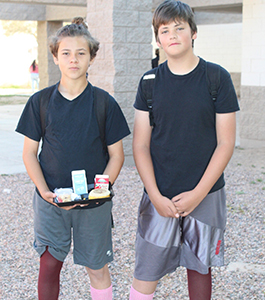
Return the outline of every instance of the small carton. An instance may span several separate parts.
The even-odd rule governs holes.
[[[88,192],[87,185],[86,175],[85,170],[76,170],[78,171],[73,171],[71,172],[72,176],[72,180],[74,193],[75,193],[78,195],[85,194]]]
[[[109,189],[109,175],[96,175],[94,181],[94,187],[95,189],[102,188]]]

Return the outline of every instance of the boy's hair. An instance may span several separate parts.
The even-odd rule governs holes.
[[[83,18],[81,17],[77,17],[72,20],[72,22],[70,25],[66,25],[58,30],[55,36],[51,37],[50,40],[49,45],[50,51],[53,55],[53,56],[57,57],[58,53],[58,49],[62,38],[67,37],[79,37],[79,36],[83,37],[87,40],[90,53],[91,60],[95,57],[97,52],[99,48],[99,42],[91,36],[90,32],[88,31],[88,27]]]
[[[161,25],[164,25],[169,23],[173,21],[183,21],[188,23],[191,29],[192,33],[193,34],[197,32],[197,27],[194,18],[194,14],[192,10],[189,5],[184,3],[180,1],[170,0],[166,0],[160,4],[156,9],[153,16],[153,20],[152,22],[154,30],[156,40],[158,40],[158,30]]]

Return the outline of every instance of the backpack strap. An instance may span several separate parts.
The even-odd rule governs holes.
[[[149,112],[149,117],[150,125],[151,127],[155,127],[153,112],[152,108],[153,108],[152,104],[153,94],[154,83],[156,75],[156,72],[157,68],[155,68],[151,70],[143,76],[142,85],[142,89],[145,96],[146,101]]]
[[[106,125],[106,121],[109,103],[109,94],[105,91],[97,87],[93,87],[94,99],[94,109],[96,116],[99,128],[101,141],[104,151],[107,156],[108,150],[107,151],[106,137],[105,131]]]
[[[106,133],[105,127],[106,129],[106,121],[109,103],[109,93],[97,87],[93,87],[94,105],[94,109],[96,116],[99,128],[102,145],[106,156],[108,157],[108,153],[106,141],[106,136],[105,131]],[[112,211],[111,213],[111,225],[113,229],[114,227],[114,221]]]
[[[220,84],[220,66],[216,64],[210,62],[206,62],[206,78],[210,95],[212,96],[212,100],[215,101],[216,101]]]
[[[46,114],[49,102],[50,99],[54,91],[55,93],[56,89],[56,85],[54,85],[44,89],[39,92],[40,93],[39,98],[40,96],[40,113],[41,131],[42,140],[45,134],[46,122]]]

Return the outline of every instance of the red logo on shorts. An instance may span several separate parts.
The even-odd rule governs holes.
[[[218,241],[215,254],[218,255],[219,254],[222,241],[220,240],[218,240]]]

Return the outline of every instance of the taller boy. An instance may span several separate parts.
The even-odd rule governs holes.
[[[145,188],[139,208],[137,237],[136,238],[136,257],[134,277],[130,295],[130,300],[143,299],[152,299],[159,279],[181,265],[187,268],[189,295],[192,300],[207,300],[211,298],[211,266],[223,266],[224,246],[224,233],[226,221],[226,203],[223,172],[232,155],[235,142],[235,112],[239,109],[237,99],[229,73],[220,67],[220,83],[217,100],[213,101],[209,91],[205,73],[207,63],[193,53],[193,44],[197,36],[197,29],[192,10],[187,4],[173,0],[166,0],[154,11],[153,26],[158,46],[164,49],[168,60],[157,68],[153,91],[153,112],[155,127],[150,127],[148,109],[143,88],[143,77],[140,82],[135,103],[135,119],[133,147],[135,162]]]

